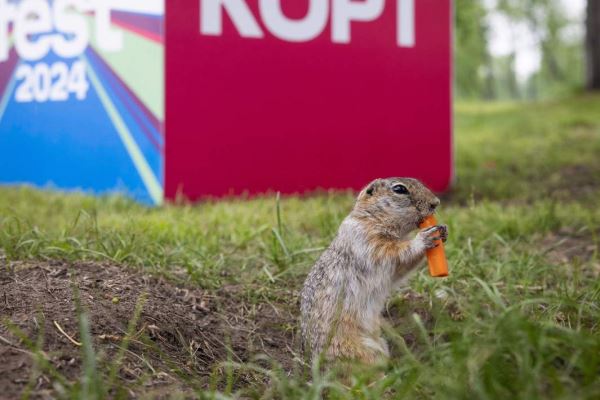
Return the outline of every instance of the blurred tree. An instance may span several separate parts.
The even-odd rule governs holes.
[[[492,59],[488,50],[487,34],[488,28],[486,20],[487,12],[481,0],[455,0],[455,61],[456,93],[458,97],[467,98],[482,98],[491,99],[496,97],[492,64]]]
[[[587,0],[586,32],[586,82],[588,90],[600,90],[600,0]]]
[[[567,18],[560,0],[498,0],[496,10],[505,15],[514,23],[524,23],[535,36],[541,55],[541,63],[540,70],[536,73],[525,83],[524,92],[527,97],[534,96],[553,96],[580,86],[583,73],[582,48],[581,44],[565,40],[563,33],[568,28],[572,21]],[[597,2],[599,0],[588,0]]]
[[[493,99],[504,98],[527,98],[531,99],[568,94],[572,89],[583,87],[584,71],[584,54],[581,37],[578,29],[572,29],[576,24],[580,26],[581,21],[569,19],[563,7],[563,0],[455,0],[455,83],[457,97]],[[539,50],[541,57],[539,70],[522,82],[517,79],[515,64],[517,55],[515,46],[509,54],[502,56],[492,56],[488,47],[489,15],[498,14],[506,17],[513,30],[512,42],[516,43],[521,39],[518,35],[524,27],[533,34],[535,41],[533,45]],[[600,0],[588,0],[587,39],[588,85],[600,89]]]
[[[584,55],[581,37],[568,37],[564,34],[572,23],[566,16],[560,2],[553,4],[551,0],[546,7],[542,30],[542,36],[540,40],[540,47],[542,55],[541,67],[537,74],[538,92],[540,96],[547,97],[568,94],[575,88],[583,87],[584,67]]]
[[[516,77],[515,68],[515,52],[508,53],[510,54],[493,57],[493,67],[495,80],[494,81],[494,91],[496,99],[517,99],[521,97],[519,83]]]

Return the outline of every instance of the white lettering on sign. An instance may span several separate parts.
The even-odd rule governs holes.
[[[111,28],[111,9],[114,5],[104,0],[23,0],[17,3],[0,0],[0,62],[6,61],[9,56],[9,26],[12,22],[15,49],[21,59],[30,62],[38,62],[33,64],[21,63],[14,74],[17,84],[15,92],[15,102],[26,102],[67,101],[72,94],[79,100],[85,100],[89,87],[85,63],[79,59],[69,65],[61,60],[49,65],[41,61],[51,50],[60,58],[75,58],[83,54],[89,44],[90,34],[87,21],[83,13],[94,12],[95,36],[99,48],[106,51],[117,51],[122,49],[123,45],[122,33]]]
[[[54,38],[54,51],[58,56],[66,58],[75,57],[83,53],[89,42],[89,34],[87,28],[86,22],[83,16],[65,12],[69,7],[77,9],[80,8],[79,1],[75,0],[55,0],[54,5],[54,24],[57,30],[63,33],[70,35],[72,39],[68,40],[62,35],[56,35]]]
[[[397,42],[400,47],[415,47],[415,23],[414,4],[414,0],[399,0],[397,7],[397,19],[398,23],[397,28]]]
[[[16,14],[14,31],[15,41],[15,45],[20,56],[26,60],[36,60],[41,58],[50,51],[53,40],[52,35],[38,37],[37,40],[30,40],[30,36],[47,32],[52,29],[52,24],[50,12],[47,2],[43,0],[30,0],[22,3]]]
[[[30,102],[65,101],[69,99],[70,94],[74,94],[79,101],[85,99],[89,86],[86,75],[86,68],[83,61],[78,60],[74,62],[70,68],[65,62],[58,61],[50,65],[43,62],[37,63],[33,66],[26,64],[21,64],[17,69],[15,73],[15,80],[20,81],[15,91],[15,101],[22,103]]]
[[[296,42],[310,41],[322,34],[331,15],[331,40],[335,43],[351,43],[351,22],[369,22],[374,21],[382,15],[386,4],[385,0],[364,0],[360,2],[352,0],[308,0],[308,11],[305,17],[301,19],[291,19],[285,16],[281,8],[281,0],[260,0],[258,5],[260,18],[269,32],[276,37],[285,41]],[[245,0],[200,0],[200,31],[202,35],[217,36],[222,35],[223,14],[226,13],[240,35],[247,38],[264,38],[264,33],[247,4]],[[396,43],[400,47],[415,47],[415,23],[414,0],[397,0],[397,13],[396,17],[397,29]],[[331,13],[329,8],[331,2]]]
[[[283,40],[295,42],[309,41],[320,35],[323,31],[327,23],[328,9],[328,1],[318,0],[309,0],[309,5],[308,12],[305,18],[298,20],[288,19],[281,10],[281,0],[260,0],[259,5],[262,18],[266,26],[273,35]]]
[[[18,56],[27,61],[36,61],[42,59],[52,50],[60,57],[72,58],[82,54],[89,42],[89,33],[85,17],[80,13],[93,12],[95,16],[96,37],[99,48],[109,51],[119,51],[123,45],[123,40],[121,32],[112,30],[110,26],[110,5],[103,0],[55,0],[51,2],[47,0],[23,0],[17,4],[8,2],[8,0],[0,0],[0,62],[8,60],[9,51],[8,33],[10,22],[14,27],[15,46]]]
[[[350,43],[350,39],[351,21],[361,21],[366,22],[375,20],[382,14],[384,7],[384,0],[367,0],[359,3],[351,0],[333,0],[332,31],[332,41],[339,43]]]
[[[7,4],[6,0],[0,0],[0,62],[4,61],[8,59],[9,50],[8,31],[9,23],[14,19],[15,15],[15,6],[13,5]]]
[[[200,6],[200,16],[201,18],[200,25],[201,32],[206,35],[220,36],[222,33],[222,27],[223,11],[227,12],[233,23],[242,37],[259,38],[264,37],[263,33],[244,0],[212,0],[210,1],[201,1]]]
[[[94,0],[96,24],[96,39],[100,48],[107,51],[115,52],[121,50],[123,46],[123,41],[122,32],[111,30],[110,26],[111,22],[111,10],[110,5],[103,0]]]

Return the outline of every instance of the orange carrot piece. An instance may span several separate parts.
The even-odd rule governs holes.
[[[428,261],[430,275],[433,277],[444,277],[448,276],[448,265],[447,260],[445,254],[444,246],[441,240],[435,241],[438,245],[437,247],[427,250],[426,253]],[[420,224],[420,228],[424,229],[430,227],[437,225],[436,219],[432,214],[424,219],[424,221]]]

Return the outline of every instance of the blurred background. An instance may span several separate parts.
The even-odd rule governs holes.
[[[456,23],[455,54],[456,96],[460,99],[511,100],[536,100],[568,95],[586,89],[599,89],[598,64],[600,57],[599,33],[600,6],[597,0],[455,0]]]
[[[184,1],[134,0],[125,1],[0,1],[0,121],[0,183],[10,185],[26,184],[103,193],[121,192],[150,205],[182,195],[191,200],[211,196],[278,191],[289,194],[324,189],[356,189],[380,175],[416,176],[437,192],[473,190],[472,177],[533,168],[517,160],[514,152],[497,150],[488,154],[486,147],[503,137],[502,145],[554,149],[561,145],[544,132],[542,110],[518,108],[520,104],[543,104],[549,112],[552,100],[567,120],[555,140],[574,142],[566,130],[586,126],[594,119],[597,100],[579,95],[600,89],[600,1],[596,0],[426,0],[310,2],[234,2],[202,1],[189,4]],[[309,20],[308,7],[321,13],[315,31],[296,40],[267,20],[275,15],[289,28]],[[336,7],[352,7],[364,14],[340,22]],[[556,154],[548,149],[537,171],[550,171]],[[436,169],[422,163],[423,148],[437,161]],[[510,120],[514,124],[512,137],[499,133]],[[524,143],[524,134],[539,134],[539,143]],[[403,146],[401,159],[393,154],[389,143]],[[582,117],[566,111],[571,107],[587,113]],[[342,25],[346,30],[341,39],[335,31]],[[492,108],[512,103],[512,109]]]

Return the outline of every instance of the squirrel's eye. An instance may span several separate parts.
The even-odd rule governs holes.
[[[403,185],[399,184],[397,184],[392,187],[393,192],[399,194],[409,194],[409,192],[407,188]]]

